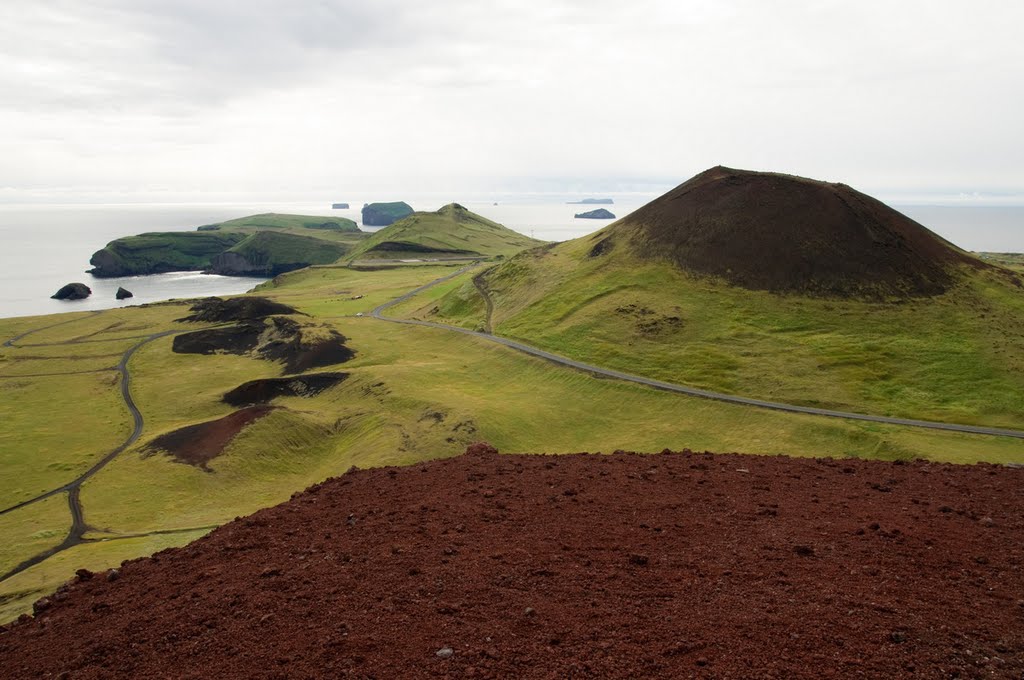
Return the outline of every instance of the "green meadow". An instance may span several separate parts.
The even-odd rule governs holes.
[[[482,277],[495,307],[492,322],[495,333],[600,366],[710,390],[789,403],[874,414],[990,426],[1020,427],[1024,404],[1024,292],[996,272],[964,271],[955,289],[939,297],[885,302],[814,298],[745,290],[709,279],[690,276],[671,265],[623,256],[613,258],[589,257],[590,241],[581,238],[552,248],[529,251],[494,267]],[[459,285],[451,284],[445,297],[403,306],[403,312],[412,317],[472,327],[481,326],[486,310],[478,290],[468,278]]]

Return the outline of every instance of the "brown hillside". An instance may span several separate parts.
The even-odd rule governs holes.
[[[702,173],[609,227],[610,243],[631,239],[641,254],[652,257],[667,257],[688,271],[721,277],[734,284],[751,289],[826,295],[867,297],[936,295],[945,291],[953,281],[952,265],[967,263],[978,267],[986,266],[911,219],[880,202],[845,185],[780,174],[737,170],[718,166]]]
[[[231,523],[190,545],[124,564],[118,572],[88,574],[35,606],[38,614],[0,632],[0,676],[94,678],[642,678],[883,678],[1020,677],[1024,670],[1024,493],[1024,471],[997,467],[705,454],[504,456],[477,444],[468,456],[406,467],[353,472],[311,488],[289,502]]]

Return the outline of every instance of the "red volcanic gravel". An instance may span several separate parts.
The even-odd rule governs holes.
[[[624,678],[1022,677],[1024,665],[1024,470],[996,467],[704,454],[523,456],[500,455],[479,445],[466,456],[407,467],[354,471],[298,494],[291,501],[228,524],[188,546],[127,563],[113,575],[84,573],[61,592],[37,604],[37,614],[0,632],[0,672],[4,677],[359,678],[475,677]]]

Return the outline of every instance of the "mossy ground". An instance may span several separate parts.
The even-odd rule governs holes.
[[[961,463],[1024,461],[1024,440],[966,435],[780,413],[681,396],[570,370],[476,338],[437,329],[400,325],[356,315],[453,271],[451,267],[429,266],[368,271],[322,266],[284,275],[261,287],[260,293],[297,308],[300,324],[339,331],[357,353],[353,360],[334,369],[351,373],[351,378],[313,398],[276,399],[279,409],[245,429],[205,471],[144,449],[156,435],[230,413],[220,396],[249,379],[281,376],[282,366],[240,355],[174,355],[169,336],[139,348],[130,363],[132,395],[146,419],[142,439],[84,484],[81,494],[86,522],[99,531],[86,536],[99,541],[74,547],[0,584],[0,620],[10,619],[81,568],[99,569],[198,537],[212,526],[286,499],[295,491],[356,466],[398,465],[460,453],[471,441],[488,440],[504,452],[552,452],[679,449],[686,448],[755,453],[898,459],[924,458]],[[131,426],[111,372],[67,376],[2,379],[19,386],[2,399],[0,497],[14,502],[69,481],[127,436]],[[1,349],[0,375],[66,371],[78,365],[66,357],[95,354],[80,365],[100,368],[147,334],[202,326],[175,322],[187,313],[186,305],[160,305],[87,314],[24,338],[17,347]],[[14,565],[61,541],[69,523],[64,495],[0,516],[0,564]],[[398,315],[444,307],[466,325],[481,324],[486,311],[471,279],[477,268],[389,312]],[[802,329],[792,317],[796,312],[777,313],[771,326],[750,339],[750,349],[770,356],[773,346],[764,339],[813,337],[807,327],[822,309],[810,304]],[[557,310],[559,334],[595,305],[619,306],[620,281],[575,307]],[[0,320],[0,340],[65,319],[51,318]],[[717,315],[743,327],[739,314],[753,313],[737,299],[723,298]],[[530,342],[553,342],[535,326],[510,324],[511,314],[499,303],[501,326],[539,335]],[[633,338],[638,354],[666,361],[650,339]],[[606,349],[595,356],[613,365],[625,355]],[[569,349],[580,353],[590,347],[579,332]],[[653,272],[645,274],[657,285],[680,285]],[[784,371],[777,379],[780,385],[800,377]],[[856,372],[849,374],[849,393],[856,393]],[[682,311],[691,324],[695,310]],[[491,292],[500,302],[503,288]],[[525,276],[542,275],[527,268]]]

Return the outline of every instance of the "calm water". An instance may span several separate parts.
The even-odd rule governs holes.
[[[277,212],[346,217],[358,221],[361,202],[350,202],[354,209],[333,211],[321,204],[173,205],[147,205],[0,206],[0,317],[20,316],[117,307],[169,299],[243,293],[258,284],[262,279],[223,277],[190,272],[118,279],[96,279],[85,273],[91,254],[115,238],[147,231],[193,230],[195,226],[262,212]],[[506,199],[495,206],[492,201],[463,202],[469,209],[527,235],[544,240],[565,240],[582,236],[610,224],[604,220],[575,220],[574,213],[606,206],[620,218],[644,204],[654,195],[617,198],[614,206],[572,205],[542,197]],[[965,249],[1008,252],[1024,252],[1024,207],[897,206],[900,210]],[[61,286],[77,280],[91,286],[94,295],[83,301],[56,301],[48,298]],[[435,210],[448,200],[434,198],[408,202],[417,210]],[[113,297],[119,285],[133,292],[135,297],[119,304]]]

